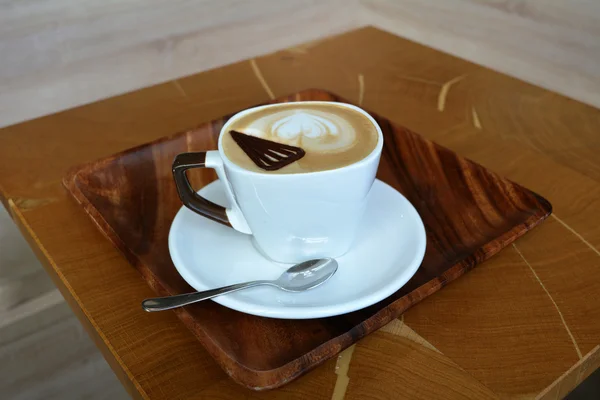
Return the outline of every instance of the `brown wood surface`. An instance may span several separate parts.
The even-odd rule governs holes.
[[[204,302],[177,310],[178,317],[192,330],[209,352],[233,379],[251,389],[265,389],[281,386],[314,368],[363,337],[386,324],[406,310],[498,252],[537,225],[551,213],[551,206],[545,199],[488,171],[484,168],[372,113],[383,131],[384,143],[378,177],[400,191],[417,209],[426,227],[428,242],[424,260],[414,277],[393,295],[374,305],[352,313],[335,317],[307,320],[283,320],[257,317],[228,309],[213,302]],[[176,270],[169,255],[168,239],[171,223],[181,205],[171,170],[175,156],[181,153],[215,149],[219,132],[229,117],[224,117],[178,135],[172,136],[72,169],[64,180],[65,185],[102,231],[138,270],[159,296],[193,291]],[[327,101],[347,101],[325,91],[314,89],[277,99],[273,102],[316,100]],[[196,189],[215,179],[214,171],[202,169],[194,177]]]
[[[600,174],[600,164],[595,156],[600,148],[600,111],[475,65],[370,28],[262,57],[250,62],[239,63],[0,130],[0,190],[6,206],[54,280],[130,393],[139,398],[159,399],[198,398],[314,398],[318,399],[401,398],[561,398],[600,365]],[[488,261],[343,352],[338,359],[331,360],[281,389],[258,393],[245,389],[230,379],[173,313],[139,313],[139,301],[154,294],[137,272],[102,235],[64,189],[60,181],[68,169],[250,106],[309,87],[322,87],[410,129],[550,199],[555,212],[546,222]]]

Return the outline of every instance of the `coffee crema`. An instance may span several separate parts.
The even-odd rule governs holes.
[[[376,147],[378,140],[378,132],[371,120],[357,110],[333,103],[317,103],[284,103],[256,110],[236,119],[223,134],[221,145],[224,153],[232,162],[243,168],[251,171],[275,174],[304,173],[336,169],[355,163],[369,155]],[[229,134],[233,130],[272,141],[302,148],[306,154],[299,160],[277,170],[267,171],[258,167],[238,145]]]

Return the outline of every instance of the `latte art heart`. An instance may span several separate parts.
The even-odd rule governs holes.
[[[307,109],[303,110],[282,110],[256,119],[244,128],[243,132],[251,135],[278,142],[303,148],[307,151],[328,152],[337,152],[342,151],[353,144],[356,136],[355,128],[350,123],[340,116],[333,113],[329,113],[318,110]]]
[[[283,118],[273,124],[271,131],[271,135],[286,140],[296,139],[299,135],[310,138],[316,138],[323,137],[327,135],[331,135],[338,136],[338,128],[333,122],[326,118],[304,112],[299,112]]]

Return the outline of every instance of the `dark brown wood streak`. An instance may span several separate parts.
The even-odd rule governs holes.
[[[337,317],[309,320],[282,320],[262,318],[233,311],[212,302],[204,302],[175,312],[234,380],[252,389],[266,389],[280,386],[305,373],[401,314],[407,309],[499,251],[545,219],[551,212],[551,204],[542,197],[485,169],[478,165],[401,127],[395,126],[380,116],[374,115],[383,130],[385,141],[378,177],[404,194],[421,215],[427,230],[427,251],[421,267],[408,283],[389,298],[367,308]],[[171,161],[179,153],[216,149],[217,134],[227,118],[222,118],[189,131],[153,142],[71,170],[64,180],[65,185],[103,232],[124,254],[158,295],[178,294],[192,290],[176,271],[170,259],[167,242],[170,224],[181,205],[171,174]],[[307,90],[275,101],[319,100],[344,101],[338,97],[322,90]],[[217,178],[213,170],[190,170],[189,178],[196,189]]]

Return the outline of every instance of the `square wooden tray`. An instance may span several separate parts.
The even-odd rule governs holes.
[[[400,191],[416,208],[424,222],[427,233],[427,251],[421,267],[406,285],[390,297],[365,309],[335,317],[310,320],[283,320],[262,318],[233,311],[210,301],[176,310],[178,316],[230,376],[244,386],[257,390],[278,387],[300,376],[400,315],[407,309],[490,257],[544,220],[551,212],[551,205],[547,200],[424,138],[371,113],[382,128],[385,142],[377,177]],[[139,271],[156,293],[161,296],[193,290],[178,274],[170,259],[167,242],[170,224],[181,205],[172,178],[171,165],[175,155],[182,152],[215,149],[220,130],[229,115],[196,128],[143,145],[92,163],[72,168],[64,179],[64,184],[101,230]],[[322,90],[312,89],[279,99],[273,102],[309,100],[344,101],[337,96]],[[197,189],[217,178],[210,169],[192,170],[191,179]]]

